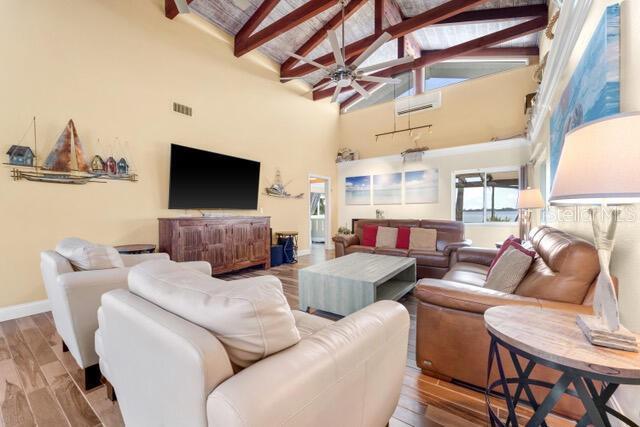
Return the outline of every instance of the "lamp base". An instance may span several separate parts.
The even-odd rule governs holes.
[[[596,316],[584,315],[577,315],[577,323],[580,328],[591,344],[604,347],[633,352],[639,352],[637,340],[635,335],[621,325],[619,329],[613,332],[608,330],[604,322]]]

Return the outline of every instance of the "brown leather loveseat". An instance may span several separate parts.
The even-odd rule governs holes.
[[[491,307],[505,305],[519,305],[561,310],[577,313],[592,313],[592,304],[596,278],[599,272],[599,263],[596,249],[588,242],[551,227],[544,226],[532,230],[529,236],[537,256],[525,277],[512,295],[483,288],[489,266],[497,253],[497,249],[461,248],[457,254],[457,262],[442,280],[426,279],[420,281],[414,292],[418,299],[416,353],[417,364],[425,374],[448,380],[455,380],[485,388],[490,338],[486,331],[483,318],[484,312]],[[578,419],[584,412],[581,403],[573,398],[563,398],[556,408],[557,412]],[[533,372],[532,377],[555,383],[559,376],[557,372],[538,365]],[[513,367],[505,354],[508,375],[515,376]],[[539,396],[545,396],[546,392],[538,390]]]
[[[342,256],[357,252],[372,253],[396,256],[408,256],[416,258],[417,278],[441,278],[448,272],[450,267],[455,261],[455,252],[460,248],[470,246],[471,242],[464,239],[464,224],[461,222],[441,220],[425,220],[364,219],[355,221],[355,234],[350,236],[341,235],[334,237],[336,257]],[[366,224],[388,227],[418,227],[437,230],[437,236],[436,251],[412,250],[389,248],[378,248],[362,245],[362,227]]]

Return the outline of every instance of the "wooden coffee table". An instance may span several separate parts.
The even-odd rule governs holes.
[[[344,316],[348,315],[380,300],[398,300],[416,286],[416,258],[359,253],[355,253],[299,270],[299,305],[301,310],[306,311],[312,308]]]
[[[484,320],[491,339],[489,362],[489,372],[496,364],[500,378],[487,386],[486,392],[487,406],[492,426],[518,426],[519,418],[516,414],[516,406],[523,403],[533,408],[535,412],[525,426],[545,426],[545,417],[549,414],[564,393],[580,399],[586,410],[578,426],[593,425],[599,427],[610,426],[608,414],[631,426],[638,426],[634,422],[607,404],[609,400],[620,384],[640,385],[640,353],[627,352],[591,345],[576,324],[576,314],[554,310],[546,310],[534,307],[502,306],[491,308],[485,312]],[[554,385],[529,377],[537,363],[558,371],[562,374]],[[503,422],[493,411],[489,402],[491,392],[503,393],[509,412],[507,423]],[[517,377],[507,377],[503,358],[507,353],[515,367]],[[532,386],[547,388],[549,392],[543,401],[537,402],[532,390]]]

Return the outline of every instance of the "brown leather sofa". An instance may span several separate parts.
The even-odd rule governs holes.
[[[487,367],[490,339],[486,331],[483,318],[484,312],[491,307],[505,305],[519,305],[561,310],[579,313],[592,313],[592,303],[599,266],[597,251],[590,243],[556,229],[545,226],[532,230],[529,236],[534,249],[538,254],[526,276],[512,295],[483,288],[489,266],[497,253],[497,249],[463,248],[457,251],[457,262],[442,280],[426,279],[419,282],[414,293],[419,300],[417,316],[416,361],[424,373],[446,380],[455,380],[484,388],[486,384]],[[568,397],[561,400],[555,412],[577,419],[584,414],[581,403],[576,399]],[[559,376],[557,372],[538,365],[531,377],[555,383]],[[509,376],[516,376],[508,354],[503,354]],[[539,403],[548,391],[536,390]]]
[[[441,278],[448,272],[450,267],[455,261],[455,253],[460,248],[470,246],[471,242],[464,239],[464,226],[462,222],[439,220],[425,220],[363,219],[355,222],[355,234],[348,236],[339,235],[334,238],[336,257],[342,256],[357,252],[372,253],[396,256],[408,256],[416,258],[418,278]],[[387,227],[419,227],[437,230],[437,238],[436,251],[412,250],[389,248],[378,248],[361,245],[362,237],[362,228],[363,224],[372,224]]]

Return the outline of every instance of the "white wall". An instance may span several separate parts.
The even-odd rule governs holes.
[[[462,147],[434,150],[425,153],[422,161],[404,164],[400,155],[371,158],[338,164],[338,181],[336,185],[337,193],[335,198],[338,204],[338,225],[350,227],[352,218],[375,218],[377,208],[383,210],[385,218],[400,219],[452,219],[452,176],[455,171],[484,168],[519,166],[525,163],[530,155],[529,148],[521,138],[507,141],[485,143]],[[357,176],[435,168],[439,169],[439,198],[437,203],[425,204],[349,206],[345,205],[345,177]],[[508,235],[519,233],[516,224],[467,224],[466,229],[466,237],[473,240],[475,246],[492,247],[496,241],[504,240]]]

